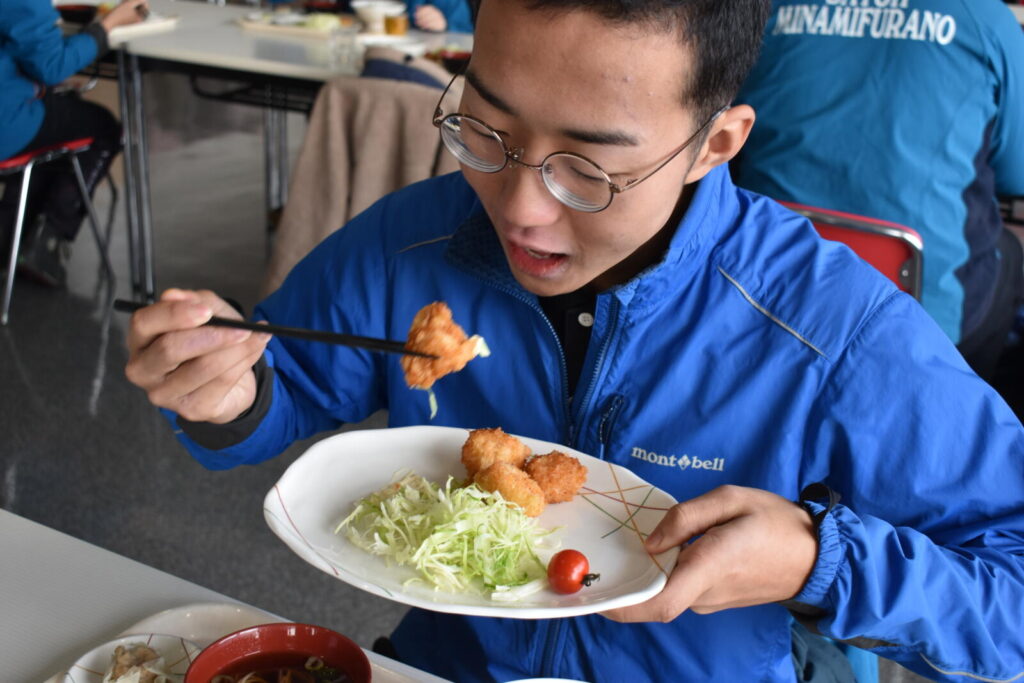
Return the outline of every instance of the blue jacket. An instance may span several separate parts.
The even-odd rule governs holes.
[[[833,638],[854,640],[929,676],[953,670],[1000,680],[1024,673],[1024,431],[1005,403],[969,370],[947,338],[916,302],[838,244],[821,241],[807,222],[763,197],[735,188],[722,167],[702,180],[662,262],[598,297],[587,359],[572,407],[567,400],[565,363],[558,341],[535,297],[517,285],[482,207],[460,174],[419,183],[380,201],[320,245],[257,310],[272,322],[402,339],[419,307],[443,299],[467,332],[484,335],[493,353],[435,384],[440,409],[434,425],[489,427],[565,444],[629,468],[682,501],[725,483],[757,487],[794,499],[809,482],[825,481],[844,497],[821,527],[820,557],[797,602],[818,611],[818,627]],[[412,611],[395,634],[394,642],[405,661],[457,681],[553,676],[592,680],[792,681],[788,611],[773,604],[702,616],[687,612],[668,624],[619,625],[598,615],[547,621],[485,619]],[[397,357],[274,337],[267,357],[275,369],[271,410],[246,441],[218,452],[205,449],[179,434],[195,458],[211,469],[272,458],[295,440],[388,409],[391,426],[430,424],[427,396],[406,387]],[[718,469],[681,467],[679,463],[717,460]]]
[[[990,308],[999,272],[998,240],[1002,229],[996,194],[1024,195],[1024,33],[1002,0],[906,0],[872,4],[821,0],[776,0],[766,31],[762,56],[737,99],[756,109],[758,118],[735,171],[737,185],[772,197],[896,222],[917,230],[924,240],[923,305],[955,343],[976,329]]]
[[[410,0],[407,4],[411,19],[417,8],[422,5],[433,5],[441,11],[447,20],[447,32],[455,32],[472,33],[474,29],[468,0]]]
[[[37,83],[44,86],[57,85],[96,59],[98,46],[94,38],[86,34],[65,37],[56,23],[59,16],[49,0],[0,0],[0,159],[4,159],[18,152],[32,140],[42,124],[45,109],[39,97]]]

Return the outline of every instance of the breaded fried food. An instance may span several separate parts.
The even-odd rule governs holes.
[[[163,661],[157,652],[145,644],[139,642],[126,645],[118,645],[111,658],[111,662],[104,681],[111,681],[117,683],[122,677],[144,683],[153,683],[161,673],[163,669]]]
[[[587,470],[577,459],[559,451],[553,452],[531,458],[525,465],[525,471],[540,487],[544,493],[546,503],[570,502],[587,479]]]
[[[543,512],[545,505],[545,496],[539,485],[522,470],[507,462],[497,462],[476,473],[474,481],[479,487],[487,491],[500,493],[506,501],[518,504],[523,510],[527,516],[534,517],[538,516]]]
[[[436,380],[443,376],[460,370],[477,355],[488,355],[483,339],[477,335],[468,338],[462,328],[453,321],[451,310],[444,302],[434,302],[421,309],[415,316],[409,331],[405,348],[438,356],[434,359],[405,355],[400,359],[408,386],[420,389],[430,389]]]
[[[478,472],[497,462],[506,462],[521,469],[531,454],[530,448],[517,438],[505,433],[500,427],[492,429],[479,429],[471,431],[469,437],[462,447],[461,460],[466,469],[468,477],[472,479]]]

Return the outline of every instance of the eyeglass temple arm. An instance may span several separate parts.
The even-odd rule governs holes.
[[[433,125],[439,127],[444,117],[443,111],[441,105],[443,102],[445,97],[456,80],[461,74],[455,74],[444,89],[435,108],[434,116],[432,121]]]
[[[708,120],[697,129],[695,133],[682,144],[679,148],[652,170],[641,177],[629,180],[624,185],[610,184],[613,193],[621,193],[638,185],[659,171],[667,165],[689,146],[720,116],[731,107],[725,106],[716,111]]]

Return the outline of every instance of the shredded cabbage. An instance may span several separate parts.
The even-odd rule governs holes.
[[[345,529],[347,538],[358,547],[391,562],[416,568],[421,578],[438,589],[451,592],[478,592],[499,601],[512,601],[541,589],[546,585],[546,567],[537,554],[544,538],[552,532],[541,528],[517,506],[508,504],[498,493],[487,492],[474,485],[459,487],[450,475],[443,487],[413,473],[406,473],[388,486],[366,497],[357,504],[355,510],[336,527],[335,534]]]

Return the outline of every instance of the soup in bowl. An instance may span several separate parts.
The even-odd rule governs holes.
[[[246,628],[223,637],[204,649],[189,666],[184,683],[278,683],[285,680],[294,683],[369,683],[371,679],[370,663],[362,649],[350,639],[329,629],[313,625],[290,623],[273,623]]]

